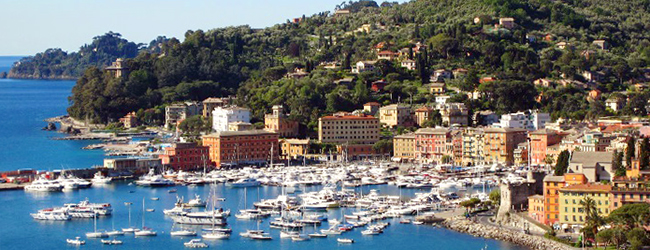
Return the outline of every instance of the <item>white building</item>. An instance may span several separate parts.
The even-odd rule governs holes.
[[[361,73],[366,71],[370,71],[374,70],[374,66],[376,62],[377,61],[360,61],[355,64],[357,65],[352,66],[351,72],[354,73]]]
[[[499,123],[494,123],[492,127],[509,128],[514,128],[525,129],[530,131],[534,131],[545,128],[546,123],[550,122],[550,115],[547,113],[541,113],[537,110],[529,110],[525,111],[507,114],[502,115]]]
[[[435,99],[436,104],[443,104],[447,103],[448,99],[450,99],[450,96],[448,95],[439,95],[441,96],[436,96]]]
[[[250,109],[234,106],[230,106],[228,107],[219,107],[215,108],[212,112],[213,125],[212,127],[214,131],[220,132],[229,130],[229,123],[238,122],[250,123]]]

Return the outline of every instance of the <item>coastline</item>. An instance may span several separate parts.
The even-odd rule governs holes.
[[[529,248],[535,250],[558,249],[559,250],[572,250],[573,248],[558,242],[548,239],[542,237],[525,234],[521,232],[515,232],[505,229],[468,220],[461,216],[447,217],[441,224],[446,228],[458,232],[478,237],[491,239],[508,242]]]

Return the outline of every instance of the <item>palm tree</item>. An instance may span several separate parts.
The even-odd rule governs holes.
[[[580,201],[580,204],[583,208],[585,215],[585,220],[586,224],[583,230],[591,232],[594,236],[594,243],[597,247],[596,236],[598,232],[598,227],[599,227],[605,224],[604,218],[600,216],[595,200],[589,197],[584,198],[586,199]]]

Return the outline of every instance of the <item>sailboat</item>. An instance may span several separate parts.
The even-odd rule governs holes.
[[[92,232],[86,233],[86,237],[89,238],[107,238],[108,236],[109,235],[105,232],[98,232],[97,229],[97,213],[94,213],[94,231]]]
[[[257,230],[248,230],[244,233],[239,234],[243,237],[247,237],[256,240],[271,240],[272,238],[269,233],[265,233],[264,231],[259,229],[259,226],[261,221],[259,219],[257,222]]]
[[[130,202],[125,202],[125,205],[129,207],[129,226],[128,228],[124,228],[121,230],[125,233],[133,233],[139,231],[141,231],[140,230],[131,226],[131,207],[132,203]]]
[[[142,220],[143,218],[142,225],[142,230],[140,231],[134,232],[135,236],[156,236],[157,234],[156,232],[151,230],[151,229],[145,227],[145,199],[143,196],[143,205]]]
[[[120,236],[125,234],[124,232],[120,230],[116,230],[114,224],[114,215],[111,219],[112,225],[112,231],[107,232],[108,235],[111,236]]]
[[[174,223],[171,230],[170,235],[173,236],[196,236],[197,234],[197,232],[195,231],[183,229],[175,231],[173,230],[176,223]]]
[[[307,235],[311,238],[326,238],[327,236],[327,234],[319,233],[317,229],[317,225],[315,223],[314,225],[314,233],[309,234]]]
[[[205,239],[228,239],[230,236],[230,234],[223,231],[213,230],[205,234],[204,232],[201,236],[201,237]],[[213,205],[212,210],[213,208],[212,217],[212,229],[216,228],[216,221],[214,209],[216,208],[216,192],[212,192],[215,193],[212,195]]]

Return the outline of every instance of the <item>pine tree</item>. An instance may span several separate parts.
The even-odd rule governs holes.
[[[633,159],[635,155],[635,144],[636,142],[634,137],[631,137],[627,142],[627,146],[626,150],[625,155],[626,166],[630,167]]]
[[[623,156],[623,152],[620,152],[616,151],[613,153],[612,162],[612,169],[616,170],[615,171],[615,175],[616,177],[625,176],[626,174],[626,167],[622,165]]]
[[[643,138],[643,140],[640,148],[639,159],[639,168],[642,169],[647,169],[649,164],[650,164],[650,142],[648,138]]]
[[[563,150],[558,157],[555,168],[554,175],[556,176],[560,176],[564,175],[567,171],[568,167],[570,154],[568,150]]]

